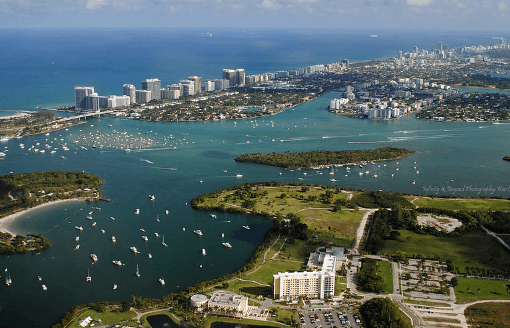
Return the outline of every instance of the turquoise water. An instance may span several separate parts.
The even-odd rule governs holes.
[[[0,174],[59,169],[84,171],[99,175],[104,181],[103,192],[110,203],[68,203],[31,212],[15,223],[15,230],[21,233],[42,232],[53,242],[51,248],[38,255],[32,253],[0,258],[0,268],[8,267],[13,281],[11,286],[0,285],[0,325],[12,327],[48,327],[74,304],[104,300],[128,301],[132,295],[154,298],[233,271],[245,264],[272,222],[244,216],[216,213],[217,219],[211,218],[210,213],[194,211],[187,204],[196,195],[245,182],[277,180],[288,182],[331,184],[357,188],[425,194],[434,193],[467,196],[510,196],[508,189],[510,183],[509,164],[500,159],[510,153],[509,124],[430,122],[407,117],[392,121],[375,121],[351,119],[329,113],[323,109],[339,94],[332,93],[274,116],[254,120],[172,123],[155,123],[107,118],[91,119],[85,124],[63,131],[0,143],[1,151],[8,150],[4,159],[0,161]],[[59,47],[53,51],[42,42],[28,48],[40,57],[48,62],[55,55],[68,62],[58,78],[50,68],[40,68],[48,85],[56,88],[47,95],[35,90],[31,99],[22,98],[14,91],[2,105],[7,110],[12,105],[24,107],[72,102],[72,87],[76,84],[98,85],[112,93],[124,83],[135,83],[164,69],[170,82],[175,75],[183,78],[205,69],[203,76],[219,76],[223,67],[245,67],[251,72],[262,72],[276,68],[291,68],[319,62],[332,62],[356,53],[358,59],[374,57],[373,45],[358,40],[360,35],[332,33],[315,41],[315,49],[304,41],[316,40],[305,31],[275,36],[268,32],[230,32],[216,43],[198,38],[191,42],[156,30],[155,39],[162,40],[148,56],[153,63],[133,60],[142,55],[142,50],[127,51],[127,43],[139,40],[141,32],[123,34],[117,31],[85,38],[85,45],[77,41],[49,42]],[[340,166],[335,173],[336,182],[331,182],[329,174],[318,174],[312,170],[292,172],[276,168],[233,162],[234,157],[244,153],[376,148],[384,146],[403,147],[418,151],[408,158],[363,168],[371,173],[358,176],[359,168],[353,168],[350,175]],[[398,35],[385,39],[377,32],[383,56],[401,46],[411,49],[416,40]],[[85,65],[101,55],[86,57],[88,47],[110,49],[103,65],[87,70]],[[176,58],[179,51],[190,52],[204,48],[189,59],[197,64],[194,70],[171,71],[178,63],[188,63],[183,57]],[[126,52],[125,61],[132,60],[132,67],[124,68],[125,62],[117,63],[112,59],[121,51]],[[58,147],[56,154],[27,151],[32,144],[35,148]],[[48,40],[49,31],[28,32],[34,40]],[[19,84],[36,72],[15,65],[22,72]],[[436,45],[436,36],[421,36],[417,41]],[[227,44],[239,45],[239,55],[229,56]],[[164,236],[169,248],[163,247],[154,232]],[[340,40],[344,42],[345,50],[340,43],[330,54],[326,50]],[[22,54],[22,48],[13,37],[8,40]],[[80,249],[74,252],[75,236],[80,236]],[[93,252],[100,260],[93,266],[89,256]],[[149,149],[138,150],[137,145],[153,143]],[[228,250],[220,244],[229,241],[234,248]],[[120,260],[126,266],[116,267],[111,260]],[[66,153],[58,144],[65,143],[71,148]],[[142,228],[146,230],[147,242],[141,240]],[[200,228],[204,234],[201,238],[192,232]],[[128,249],[136,246],[141,254],[134,254]],[[92,277],[90,284],[85,281],[88,269]],[[7,58],[17,63],[13,50]],[[81,224],[85,229],[81,233],[73,228]],[[137,263],[142,277],[134,276]],[[158,278],[165,278],[166,286],[159,285]],[[73,46],[83,52],[65,51]],[[84,64],[78,68],[73,64],[81,60]],[[41,282],[49,288],[45,293],[41,288]],[[1,78],[0,84],[7,85],[7,78]],[[93,221],[85,218],[91,210]],[[148,197],[149,193],[156,196],[153,202]],[[110,241],[113,235],[118,241],[114,244]],[[272,53],[282,47],[282,53]],[[200,254],[203,247],[208,255]]]

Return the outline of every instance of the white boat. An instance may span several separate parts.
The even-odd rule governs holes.
[[[144,233],[146,232],[145,229],[144,230],[143,228],[139,230]]]
[[[122,266],[122,262],[119,260],[113,260],[112,263],[118,266]]]
[[[61,159],[65,159],[65,156],[60,156]]]
[[[161,285],[165,285],[165,282],[163,278],[160,278],[159,281]]]
[[[116,241],[116,240],[115,236],[112,236],[111,239],[114,244]]]
[[[104,235],[105,231],[104,229],[103,229],[100,230]]]
[[[76,238],[75,236],[75,241],[79,241],[80,237],[78,235]]]
[[[43,284],[42,287],[43,290],[46,291],[47,291],[47,286]]]
[[[202,230],[194,230],[194,233],[200,236],[201,236],[204,234],[200,231]]]
[[[94,263],[98,261],[98,258],[96,254],[91,254],[90,256]]]
[[[231,244],[229,242],[225,242],[223,243],[222,244],[222,245],[228,248],[232,248]]]
[[[211,218],[216,218],[218,217],[214,214],[210,214]]]
[[[236,174],[236,178],[241,178],[244,176],[241,174]]]
[[[416,183],[416,181],[414,180],[411,182],[414,186]]]
[[[10,274],[10,272],[6,277],[5,283],[8,287],[9,286],[12,284],[12,280]]]
[[[38,276],[38,280],[41,281],[42,281],[42,277],[40,276]]]
[[[374,174],[373,177],[376,178],[379,176],[376,174]]]
[[[358,173],[360,177],[361,176],[363,175],[363,172],[360,172]]]
[[[221,237],[224,238],[224,233],[223,234],[222,232]]]
[[[206,253],[206,251],[203,247],[202,251],[202,255],[204,255],[205,257]]]
[[[164,247],[168,247],[169,246],[165,243],[164,238],[164,234],[163,236],[162,244]]]
[[[152,257],[151,253],[148,253],[149,260],[150,259],[152,259]]]
[[[130,246],[130,250],[134,253],[137,254],[141,253],[137,250],[137,248],[133,246],[131,248]]]
[[[137,263],[137,266],[136,273],[135,273],[137,277],[140,277],[139,268]]]
[[[185,231],[185,227],[183,227],[182,230]]]
[[[113,290],[116,290],[118,286],[115,284],[113,286]]]
[[[168,216],[169,212],[168,209],[167,211],[166,209],[165,214],[167,214]]]
[[[150,200],[155,200],[155,196],[154,195],[150,195],[148,196]]]
[[[92,216],[87,216],[88,221],[89,220],[92,220],[93,219]]]
[[[138,215],[140,212],[141,211],[137,208],[135,211],[135,215],[136,213]]]
[[[98,224],[96,222],[93,222],[92,226],[94,227]]]
[[[77,245],[76,245],[74,249],[75,251],[79,250],[80,246],[79,244]]]
[[[250,227],[247,225],[246,225],[242,227],[245,228],[243,229],[250,230]]]
[[[147,236],[143,236],[141,237],[144,241],[148,241],[148,237]]]
[[[159,237],[159,235],[156,231],[155,236],[155,237]]]
[[[420,171],[418,170],[417,169],[416,174],[420,174]]]
[[[87,273],[86,281],[89,282],[91,281],[91,277],[88,269],[88,275]]]
[[[331,182],[336,182],[338,180],[334,179],[330,179]]]
[[[111,220],[115,220],[115,219],[112,215]]]
[[[83,227],[81,226],[75,226],[75,230],[76,229],[80,231],[83,231]]]

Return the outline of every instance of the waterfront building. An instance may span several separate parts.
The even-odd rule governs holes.
[[[130,98],[130,103],[135,103],[136,101],[136,89],[134,85],[130,84],[124,84],[123,87],[123,95],[129,96]]]
[[[237,68],[239,69],[223,69],[223,79],[225,79],[229,81],[229,86],[244,86],[245,84],[245,79],[246,75],[245,74],[245,70],[241,68]]]
[[[87,97],[94,93],[94,87],[89,87],[75,86],[75,109],[78,110],[84,110],[91,109],[87,104]]]
[[[229,80],[225,79],[216,79],[215,81],[214,79],[215,85],[215,90],[224,90],[228,88],[230,83]]]
[[[194,294],[190,299],[190,304],[193,309],[194,307],[194,310],[200,312],[206,308],[208,300],[209,300],[207,296],[202,294]]]
[[[86,106],[82,109],[90,110],[95,112],[100,110],[100,98],[101,98],[97,93],[93,93],[86,97]]]
[[[194,82],[194,90],[195,94],[197,94],[201,92],[202,88],[202,78],[197,76],[190,76],[192,77],[188,77],[187,79]]]
[[[209,300],[207,305],[209,309],[213,310],[217,309],[221,309],[229,311],[235,311],[240,314],[246,314],[249,308],[248,305],[248,299],[246,296],[240,295],[227,291],[215,291]]]
[[[241,68],[237,69],[236,70],[236,85],[240,86],[244,86],[245,84],[245,70]]]
[[[121,96],[111,95],[107,98],[107,106],[105,107],[112,108],[125,107],[129,107],[130,105],[130,96],[125,95]]]
[[[350,99],[345,98],[342,98],[338,99],[334,99],[330,101],[330,109],[340,109],[340,107],[348,104],[349,100]]]
[[[152,99],[151,96],[151,91],[145,90],[136,90],[135,95],[136,93],[136,103],[147,103]]]
[[[151,99],[149,100],[154,100],[161,99],[161,91],[160,93],[161,87],[161,82],[160,80],[156,78],[151,78],[153,79],[147,79],[143,81],[142,82],[142,90],[146,90],[151,92]]]
[[[349,68],[349,59],[343,59],[341,62],[343,67]]]
[[[182,86],[178,84],[174,84],[170,85],[167,85],[167,87],[166,89],[162,89],[162,98],[165,99],[171,99],[176,100],[174,99],[179,99],[182,94]]]
[[[210,92],[215,91],[215,82],[212,80],[207,80],[204,85],[204,91],[206,92]]]
[[[195,94],[194,85],[194,81],[186,80],[181,80],[180,83],[181,86],[183,91],[183,95],[186,96],[190,96]]]

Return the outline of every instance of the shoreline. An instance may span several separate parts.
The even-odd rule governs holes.
[[[0,218],[0,232],[6,233],[10,233],[12,235],[16,237],[17,233],[13,232],[12,226],[21,216],[31,212],[37,210],[48,207],[65,203],[78,202],[82,202],[87,200],[87,198],[74,198],[70,199],[66,199],[53,201],[41,204],[34,207],[28,208],[8,215],[4,217]]]

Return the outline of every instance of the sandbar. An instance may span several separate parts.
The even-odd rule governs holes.
[[[33,211],[52,206],[64,203],[73,202],[81,202],[86,200],[86,198],[74,198],[68,199],[60,200],[49,202],[33,207],[23,210],[17,212],[6,216],[0,219],[0,232],[9,233],[14,236],[17,234],[13,231],[12,227],[16,220],[25,215]]]

